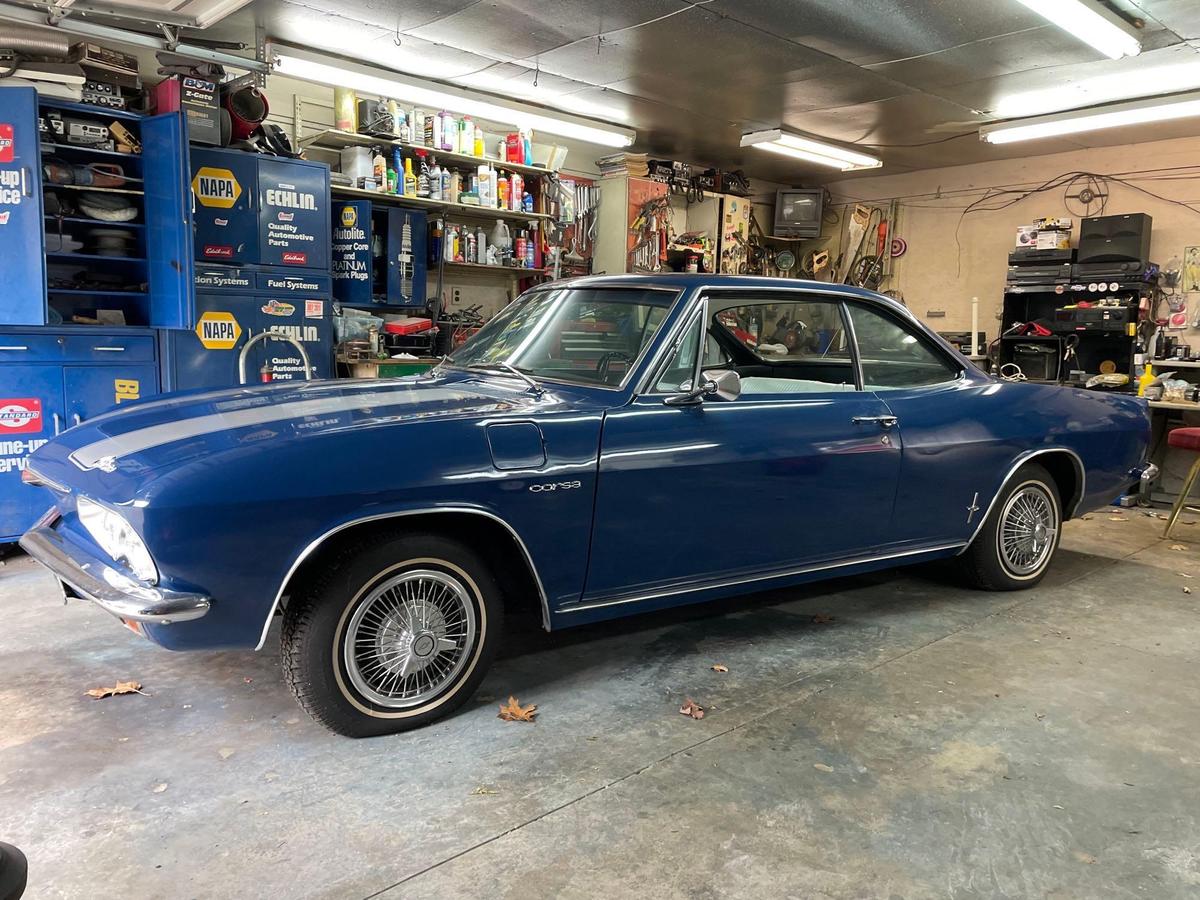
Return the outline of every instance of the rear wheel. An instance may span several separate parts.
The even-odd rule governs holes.
[[[969,547],[960,558],[965,575],[974,586],[990,590],[1016,590],[1032,587],[1042,579],[1057,549],[1061,533],[1061,502],[1055,481],[1043,467],[1032,463],[1020,468],[1003,488],[986,520]]]
[[[346,549],[326,567],[319,580],[292,601],[284,613],[282,655],[285,678],[299,702],[312,717],[335,732],[354,737],[392,733],[418,727],[442,717],[467,700],[483,678],[494,654],[503,616],[498,589],[484,562],[464,544],[435,535],[400,535]]]

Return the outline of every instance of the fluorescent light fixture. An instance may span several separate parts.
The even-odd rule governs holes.
[[[1073,134],[1121,126],[1173,120],[1200,116],[1200,91],[1165,97],[1135,101],[984,126],[980,130],[980,140],[995,144],[1000,144]]]
[[[882,161],[878,158],[837,145],[776,129],[743,134],[740,146],[755,148],[845,171],[852,171],[882,167]]]
[[[432,85],[401,74],[342,61],[334,64],[293,48],[275,45],[274,73],[331,86],[340,86],[383,98],[392,98],[435,109],[446,109],[495,123],[531,129],[536,133],[550,134],[611,147],[623,148],[632,145],[636,135],[633,130],[572,116],[554,116],[497,100],[483,99],[478,95],[449,86]]]
[[[997,117],[1006,119],[1038,115],[1059,111],[1191,90],[1200,89],[1200,60],[1149,67],[1141,66],[1139,60],[1129,64],[1138,68],[1082,79],[1059,86],[1014,94],[1001,98],[992,111]]]
[[[1141,50],[1140,37],[1134,28],[1096,0],[1018,0],[1024,5],[1082,41],[1092,46],[1111,59],[1138,55]]]

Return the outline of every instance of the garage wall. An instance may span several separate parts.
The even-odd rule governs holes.
[[[1164,266],[1173,255],[1182,258],[1184,246],[1200,245],[1200,212],[1178,204],[1200,202],[1200,168],[1192,168],[1200,157],[1200,137],[1030,157],[1023,159],[850,179],[827,184],[836,204],[860,200],[882,205],[895,198],[901,203],[895,234],[908,241],[908,253],[894,261],[894,278],[883,287],[901,291],[908,306],[938,331],[962,331],[970,328],[970,303],[973,296],[980,298],[980,326],[992,339],[996,334],[1007,260],[1017,226],[1040,216],[1073,216],[1077,240],[1081,205],[1075,200],[1064,201],[1064,188],[1033,195],[1002,211],[962,214],[965,206],[991,188],[1029,189],[1061,174],[1079,171],[1118,176],[1167,199],[1159,200],[1110,179],[1107,186],[1110,193],[1105,214],[1147,212],[1153,216],[1152,260]],[[1189,322],[1200,305],[1200,294],[1192,295]],[[946,310],[945,318],[928,317],[930,310]]]

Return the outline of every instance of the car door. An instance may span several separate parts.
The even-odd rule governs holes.
[[[847,307],[857,343],[865,388],[880,397],[897,419],[896,430],[903,450],[893,530],[889,538],[892,543],[925,544],[966,540],[978,525],[997,482],[1021,449],[1003,438],[1005,414],[995,408],[995,384],[984,376],[972,377],[966,364],[932,341],[922,330],[898,311],[864,301],[849,301]]]
[[[842,305],[838,299],[794,291],[746,293],[714,292],[705,297],[631,404],[606,415],[603,431],[590,561],[584,601],[592,602],[742,579],[751,580],[820,563],[875,553],[888,534],[900,463],[900,448],[890,430],[890,411],[876,395],[860,390]],[[683,407],[663,402],[689,388],[702,368],[733,368],[742,376],[742,394],[732,401],[709,398]]]

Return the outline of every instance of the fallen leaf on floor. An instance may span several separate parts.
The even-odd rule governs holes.
[[[1155,514],[1158,519],[1163,520],[1168,520],[1169,516],[1167,514],[1163,514],[1159,513],[1160,514]]]
[[[516,698],[510,695],[507,704],[499,706],[498,718],[506,721],[523,722],[534,722],[538,705],[532,704],[523,707]]]
[[[1170,550],[1175,551],[1187,551],[1187,546],[1180,544],[1174,544],[1170,546]]]
[[[477,786],[470,794],[476,796],[499,794],[497,790],[484,786]]]
[[[698,720],[703,718],[705,714],[705,709],[690,698],[686,698],[679,711],[682,714]]]
[[[96,699],[100,699],[111,696],[133,693],[141,694],[145,696],[150,696],[141,690],[142,685],[136,681],[129,681],[125,682],[117,682],[114,687],[93,688],[87,691],[86,694]]]
[[[729,670],[727,666],[723,664],[718,663],[711,666],[711,670],[715,672],[722,673],[727,673]]]
[[[1116,521],[1121,522],[1126,521],[1125,516],[1114,515],[1110,515],[1108,518],[1109,521]]]
[[[1182,591],[1186,594],[1191,594],[1192,590],[1188,587],[1187,586],[1183,586]]]
[[[1181,572],[1176,574],[1180,577],[1185,578],[1186,578],[1190,579],[1194,577],[1193,575],[1186,573]]]
[[[168,785],[167,783],[160,783],[155,785],[151,792],[158,794],[163,792],[167,789]]]
[[[1044,713],[1039,712],[1034,714],[1036,719],[1040,721],[1044,719],[1045,717],[1045,713]]]
[[[244,679],[244,683],[246,684],[250,684],[254,681],[252,677],[245,677]]]
[[[830,766],[823,763],[815,763],[813,767],[817,770],[823,772],[827,773],[831,773],[835,770]]]
[[[226,747],[218,750],[218,754],[222,760],[226,760],[230,758],[235,754],[235,749]]]
[[[1074,854],[1075,858],[1079,861],[1086,864],[1095,864],[1097,861],[1096,857],[1090,854],[1080,851],[1075,851]]]
[[[1091,520],[1094,517],[1090,515],[1084,515],[1080,518],[1085,521]]]
[[[836,618],[827,614],[819,613],[812,616],[812,624],[821,625],[830,624],[834,622]]]
[[[1054,805],[1053,807],[1054,809],[1063,810],[1066,808],[1060,805]]]

